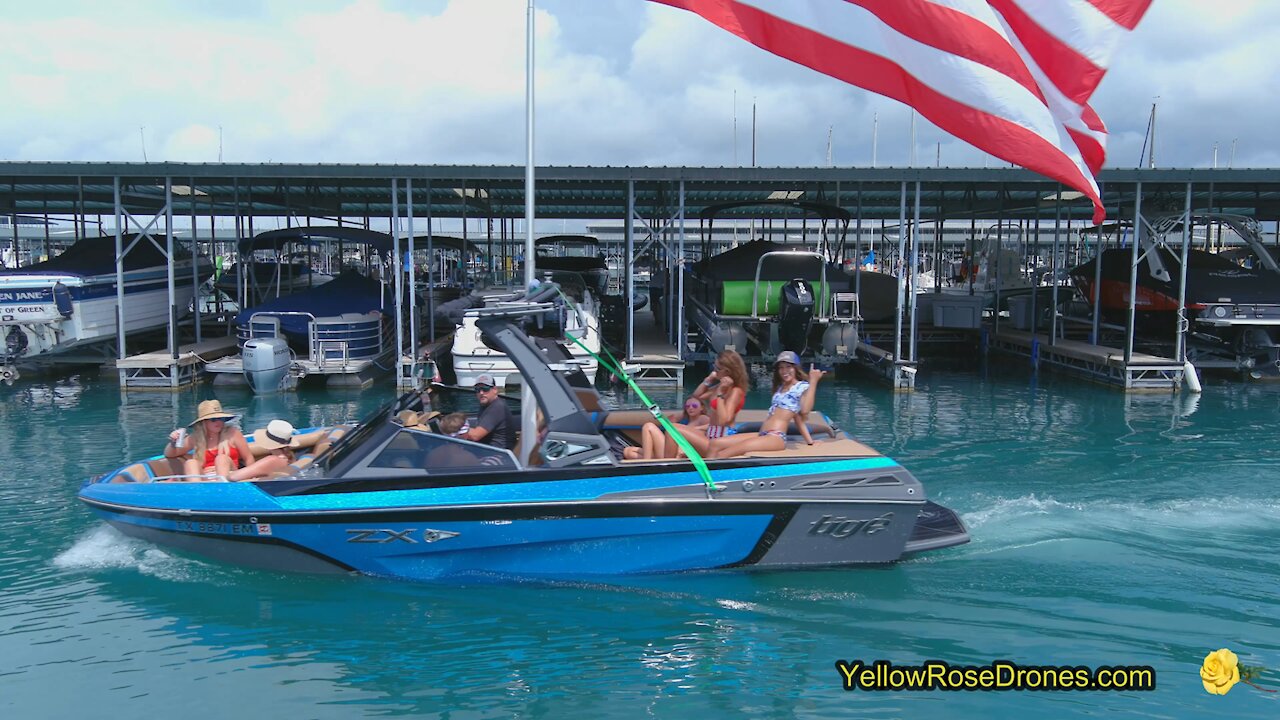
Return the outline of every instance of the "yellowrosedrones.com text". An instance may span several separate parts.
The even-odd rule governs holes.
[[[844,690],[883,691],[1005,691],[1012,690],[1035,691],[1153,691],[1156,686],[1155,670],[1150,666],[1033,666],[998,660],[988,665],[976,666],[951,665],[942,661],[927,661],[920,665],[896,666],[891,662],[880,660],[868,665],[859,660],[835,662]]]

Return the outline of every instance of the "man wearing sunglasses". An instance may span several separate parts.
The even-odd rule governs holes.
[[[475,380],[474,389],[481,408],[475,425],[461,437],[467,440],[478,442],[504,449],[511,449],[513,445],[513,429],[516,423],[504,400],[500,397],[493,376],[484,373]]]

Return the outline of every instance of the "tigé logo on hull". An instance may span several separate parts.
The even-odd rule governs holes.
[[[867,535],[872,535],[888,528],[893,518],[893,512],[888,512],[879,516],[868,519],[853,519],[842,516],[823,515],[821,519],[810,523],[809,535],[825,535],[837,539],[844,539],[860,533]]]

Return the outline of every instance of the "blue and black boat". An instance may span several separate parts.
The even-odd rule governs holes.
[[[288,571],[353,572],[415,580],[497,577],[566,578],[743,567],[779,568],[891,563],[911,554],[968,542],[966,527],[954,512],[928,500],[922,484],[897,462],[848,437],[828,420],[810,420],[811,447],[792,435],[785,450],[707,462],[704,474],[687,460],[623,461],[621,449],[637,440],[641,423],[653,417],[645,410],[607,411],[576,369],[563,364],[564,349],[531,337],[534,317],[557,312],[545,293],[523,308],[491,308],[478,322],[487,340],[514,360],[543,417],[537,441],[507,451],[439,433],[420,422],[425,410],[420,394],[405,394],[351,427],[319,428],[299,436],[299,443],[312,446],[287,476],[253,482],[169,482],[167,461],[159,457],[113,470],[86,483],[79,497],[97,514],[128,535],[229,562]],[[751,431],[749,415],[740,430]]]

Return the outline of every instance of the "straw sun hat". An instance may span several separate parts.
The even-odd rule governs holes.
[[[258,430],[253,433],[253,441],[255,446],[262,447],[269,450],[286,447],[293,448],[298,448],[297,440],[294,436],[295,429],[292,424],[284,420],[277,419],[269,422],[266,428]]]
[[[189,424],[189,427],[206,420],[218,419],[229,420],[235,417],[235,415],[224,411],[219,401],[215,399],[199,402],[197,418]]]

